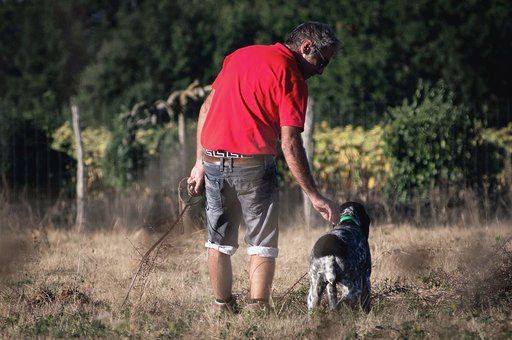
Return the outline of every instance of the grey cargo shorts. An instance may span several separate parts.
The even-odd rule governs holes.
[[[274,158],[268,157],[263,164],[246,166],[231,166],[227,164],[221,165],[203,162],[205,170],[206,211],[208,231],[208,240],[205,245],[227,255],[233,255],[238,247],[238,231],[240,223],[245,226],[245,241],[248,246],[247,254],[274,258],[278,256],[278,207],[279,195],[276,166]]]

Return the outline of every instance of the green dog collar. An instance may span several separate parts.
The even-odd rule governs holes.
[[[359,222],[357,220],[350,216],[346,215],[342,215],[340,218],[339,223],[341,223],[347,221],[351,221],[355,224],[359,226]]]

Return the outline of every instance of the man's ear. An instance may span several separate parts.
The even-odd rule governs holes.
[[[312,52],[312,44],[311,40],[307,39],[304,39],[300,46],[300,52],[301,54],[310,55]]]

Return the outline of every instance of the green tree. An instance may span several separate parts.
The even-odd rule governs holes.
[[[92,32],[92,28],[101,26],[101,22],[93,17],[101,11],[100,1],[86,0],[67,2],[51,0],[39,1],[0,1],[0,176],[6,179],[6,173],[11,167],[9,160],[15,157],[21,162],[23,157],[30,157],[29,153],[12,155],[15,145],[9,145],[18,140],[23,140],[24,136],[17,136],[27,127],[36,131],[36,135],[47,136],[66,119],[69,114],[68,102],[71,96],[75,94],[78,77],[84,66],[89,60],[93,50],[94,38],[100,35]],[[46,171],[43,169],[30,169],[31,172]],[[29,142],[40,143],[37,139]],[[52,154],[48,151],[43,153],[47,155]]]
[[[472,157],[478,157],[477,148],[479,138],[474,119],[466,107],[457,105],[454,100],[454,94],[442,83],[432,88],[420,82],[412,101],[405,100],[400,106],[390,109],[391,122],[388,126],[384,135],[384,139],[388,156],[391,160],[391,176],[387,184],[387,190],[390,195],[399,204],[409,205],[416,200],[424,203],[428,202],[430,189],[441,188],[447,189],[455,187],[461,188],[478,184],[472,182],[475,178],[474,174],[478,172],[472,166],[481,167],[485,166],[473,161]]]
[[[214,33],[214,21],[210,18],[215,15],[215,3],[211,1],[144,1],[134,8],[121,9],[118,15],[118,25],[109,38],[104,41],[97,54],[96,60],[86,68],[82,76],[79,91],[79,99],[90,124],[97,122],[113,126],[116,115],[126,111],[136,103],[142,101],[152,101],[166,97],[172,90],[184,88],[195,79],[205,82],[205,77],[211,76],[211,60],[215,43],[212,37]]]
[[[507,65],[512,58],[512,23],[507,19],[512,13],[512,5],[502,0],[485,1],[481,0],[462,2],[453,0],[443,1],[397,1],[342,1],[335,4],[327,3],[324,16],[320,18],[334,25],[345,46],[339,56],[326,71],[324,76],[313,79],[311,89],[321,112],[335,124],[353,123],[367,125],[381,120],[387,107],[399,104],[403,98],[412,98],[419,78],[432,83],[443,80],[455,96],[455,101],[467,105],[476,114],[483,114],[485,106],[490,111],[496,110],[499,98],[509,98],[511,90],[512,69]],[[312,1],[310,9],[323,6]]]

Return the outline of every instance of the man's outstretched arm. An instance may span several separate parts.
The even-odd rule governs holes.
[[[291,172],[298,184],[307,195],[311,201],[313,206],[324,218],[332,223],[336,223],[339,216],[338,208],[338,204],[324,197],[319,193],[309,168],[305,151],[303,145],[300,128],[289,126],[283,126],[281,129],[281,140],[282,148],[286,161]]]

